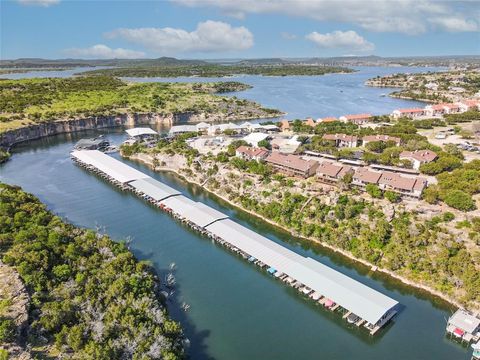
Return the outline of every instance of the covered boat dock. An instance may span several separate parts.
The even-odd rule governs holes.
[[[385,295],[309,257],[305,257],[233,221],[225,214],[204,204],[185,197],[180,192],[117,160],[99,151],[74,151],[70,154],[76,163],[101,176],[123,189],[135,193],[189,226],[241,256],[246,260],[262,268],[276,279],[280,280],[296,289],[302,294],[332,311],[339,309],[344,313],[353,314],[360,319],[354,324],[360,327],[363,323],[372,336],[395,315],[398,309],[398,302]]]
[[[302,284],[303,289],[309,289],[308,293],[317,293],[330,300],[344,309],[353,313],[368,322],[370,331],[374,331],[378,326],[382,326],[395,314],[398,302],[367,286],[309,257],[304,257],[272,241],[229,219],[216,222],[206,227],[210,233],[224,240],[233,246],[265,264],[270,268],[287,275],[298,283]]]

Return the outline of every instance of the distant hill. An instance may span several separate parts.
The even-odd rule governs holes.
[[[389,65],[420,66],[450,66],[453,64],[458,66],[467,65],[473,65],[478,66],[480,63],[480,56],[476,55],[438,56],[384,57],[374,55],[362,56],[355,56],[322,57],[300,58],[270,58],[248,59],[211,59],[207,60],[193,59],[179,59],[172,57],[163,57],[152,59],[94,59],[90,60],[80,59],[57,59],[23,58],[11,60],[0,60],[0,68],[49,68],[94,67],[102,66],[119,67],[158,67],[203,66],[215,64],[246,66],[246,67],[286,65],[313,65],[346,66],[363,65],[370,66]]]

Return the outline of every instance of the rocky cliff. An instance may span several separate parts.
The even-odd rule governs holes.
[[[132,126],[136,125],[159,124],[168,124],[188,122],[235,120],[220,116],[220,114],[211,116],[204,114],[188,113],[184,113],[163,115],[154,113],[140,114],[128,114],[113,116],[102,116],[77,119],[52,121],[31,125],[14,130],[10,130],[0,134],[0,147],[7,149],[16,144],[21,142],[64,133],[70,133],[78,131],[116,127],[125,125]]]

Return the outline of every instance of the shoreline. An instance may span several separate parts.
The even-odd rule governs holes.
[[[374,266],[374,265],[363,259],[357,258],[347,251],[321,241],[312,237],[307,237],[300,235],[293,234],[291,230],[287,227],[279,224],[253,211],[246,209],[223,196],[218,194],[196,181],[189,179],[178,171],[171,168],[159,166],[155,167],[152,162],[137,156],[140,154],[135,154],[129,157],[122,157],[130,160],[139,162],[151,167],[154,172],[168,172],[173,173],[186,182],[198,186],[203,190],[211,194],[224,201],[230,205],[282,230],[295,237],[303,240],[310,241],[341,255],[357,263],[359,263],[369,268],[370,271],[377,272],[387,275],[401,282],[402,284],[410,286],[418,290],[423,290],[429,294],[437,297],[449,304],[458,308],[466,308],[456,300],[426,285],[416,283],[402,275],[394,273],[390,270]]]

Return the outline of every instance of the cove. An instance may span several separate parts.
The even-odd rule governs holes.
[[[175,300],[168,305],[172,316],[182,322],[191,341],[190,353],[193,359],[361,359],[467,359],[470,351],[444,337],[445,321],[452,309],[446,304],[422,292],[402,285],[397,281],[375,273],[319,246],[298,240],[286,233],[230,206],[199,188],[181,181],[171,174],[154,173],[143,165],[132,162],[128,164],[177,189],[195,200],[204,202],[228,214],[233,219],[305,256],[309,256],[397,300],[404,308],[391,325],[374,337],[355,327],[350,327],[337,314],[333,314],[304,299],[295,291],[189,229],[130,193],[124,193],[72,163],[69,153],[77,139],[103,133],[114,143],[120,143],[125,137],[121,128],[102,131],[62,135],[29,142],[14,148],[12,160],[0,166],[0,181],[21,186],[39,197],[53,211],[76,225],[101,229],[116,239],[130,239],[130,246],[139,258],[150,260],[162,277],[171,261],[177,263]],[[192,307],[184,313],[179,306],[184,301]]]

